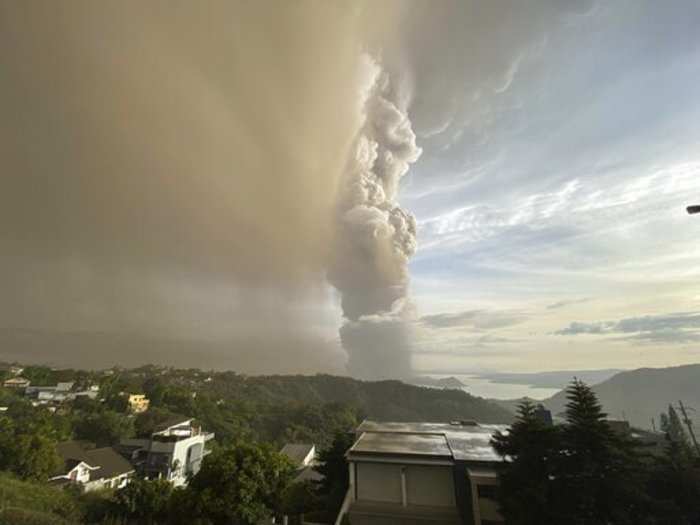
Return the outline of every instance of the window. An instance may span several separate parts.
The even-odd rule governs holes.
[[[477,485],[478,498],[490,499],[495,500],[497,495],[497,485]]]

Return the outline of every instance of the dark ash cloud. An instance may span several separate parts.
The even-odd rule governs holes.
[[[75,0],[67,2],[3,2],[0,11],[0,116],[0,328],[26,328],[56,335],[52,363],[82,355],[92,363],[110,365],[117,354],[122,363],[140,361],[151,340],[165,341],[153,355],[160,362],[208,363],[260,372],[294,370],[300,362],[315,363],[306,370],[338,369],[336,319],[320,327],[323,310],[333,312],[325,277],[336,233],[333,227],[338,190],[351,145],[360,127],[360,90],[364,83],[361,55],[381,15],[358,4],[249,2],[128,2]],[[0,352],[19,352],[25,361],[46,357],[49,347],[34,338],[16,338]],[[70,337],[62,334],[86,331],[100,336]]]

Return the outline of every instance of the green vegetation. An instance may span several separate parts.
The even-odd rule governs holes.
[[[337,515],[341,507],[349,485],[348,464],[344,454],[353,445],[354,435],[346,432],[339,432],[335,437],[330,447],[322,451],[319,455],[319,465],[316,470],[323,476],[317,489],[318,499],[317,505],[318,511],[317,516],[328,522],[332,522]]]
[[[81,515],[75,496],[68,492],[48,486],[44,483],[22,481],[6,473],[0,473],[0,525],[15,525],[26,524],[49,525],[60,525],[80,522]]]
[[[267,517],[281,514],[282,506],[282,496],[290,482],[293,468],[286,458],[268,446],[245,443],[235,445],[219,449],[205,459],[201,469],[188,485],[184,499],[186,509],[178,514],[194,518],[202,523],[211,524],[225,523],[235,525],[255,525]]]
[[[55,445],[57,441],[66,436],[65,422],[58,417],[51,415],[45,410],[35,408],[21,400],[10,404],[8,411],[0,415],[0,471],[9,471],[23,479],[46,480],[56,469],[60,464],[60,458],[56,452]]]
[[[688,525],[698,523],[700,514],[700,461],[690,448],[672,407],[664,418],[667,446],[665,454],[657,458],[644,452],[627,435],[614,431],[606,420],[600,404],[593,391],[580,381],[574,381],[566,391],[568,400],[565,411],[565,424],[549,428],[536,415],[533,406],[526,401],[520,405],[516,420],[507,434],[497,434],[491,443],[500,454],[509,458],[502,466],[499,496],[501,510],[509,525],[542,525],[568,523],[577,525],[618,524]]]

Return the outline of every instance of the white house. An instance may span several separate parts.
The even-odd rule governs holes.
[[[30,381],[22,377],[13,377],[8,379],[3,382],[3,387],[8,388],[25,389],[30,387]]]
[[[60,485],[74,483],[82,487],[85,492],[105,488],[120,488],[126,485],[135,471],[131,464],[111,447],[97,448],[90,448],[87,443],[75,441],[68,441],[57,444],[57,450],[64,463],[60,472],[50,479],[51,484]]]
[[[148,479],[165,479],[172,482],[176,486],[186,485],[189,476],[196,474],[199,470],[203,459],[209,452],[205,447],[205,443],[214,438],[214,434],[205,432],[197,425],[193,424],[193,419],[178,418],[161,425],[149,438],[135,439],[125,439],[120,442],[119,450],[128,457],[137,470]]]
[[[288,443],[281,449],[280,453],[288,457],[291,462],[293,463],[296,468],[301,468],[309,466],[314,462],[316,454],[316,449],[314,444],[302,443]]]
[[[449,423],[384,423],[365,421],[357,429],[355,443],[346,454],[349,464],[349,490],[338,523],[346,512],[352,525],[378,525],[400,523],[411,525],[425,525],[432,524],[455,525],[466,523],[476,525],[494,525],[503,523],[495,499],[497,481],[497,468],[502,460],[489,444],[493,433],[508,427],[497,425],[483,425],[469,421]]]
[[[316,481],[320,481],[322,478],[321,474],[316,471],[314,467],[317,465],[316,448],[314,444],[304,443],[290,443],[285,445],[279,452],[288,458],[292,463],[296,470],[293,482]]]

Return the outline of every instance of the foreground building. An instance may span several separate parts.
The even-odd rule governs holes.
[[[349,464],[350,488],[338,521],[346,513],[353,525],[384,525],[400,523],[410,525],[442,524],[447,525],[495,525],[504,523],[496,504],[497,469],[502,460],[489,444],[492,434],[498,430],[506,431],[507,427],[498,425],[482,425],[472,421],[439,424],[427,423],[385,423],[365,421],[357,429],[355,443],[346,454]]]
[[[120,442],[119,449],[122,454],[129,459],[140,474],[149,479],[165,479],[177,486],[185,485],[189,477],[195,475],[199,471],[203,458],[210,452],[205,449],[206,442],[214,438],[214,434],[202,431],[201,427],[193,423],[193,419],[183,418],[177,418],[163,424],[148,438],[136,439],[125,439]]]
[[[74,484],[80,486],[85,492],[107,488],[121,488],[126,485],[135,471],[131,464],[111,447],[97,448],[91,448],[90,444],[77,441],[68,441],[57,444],[57,451],[64,462],[60,472],[49,480],[54,485]]]

